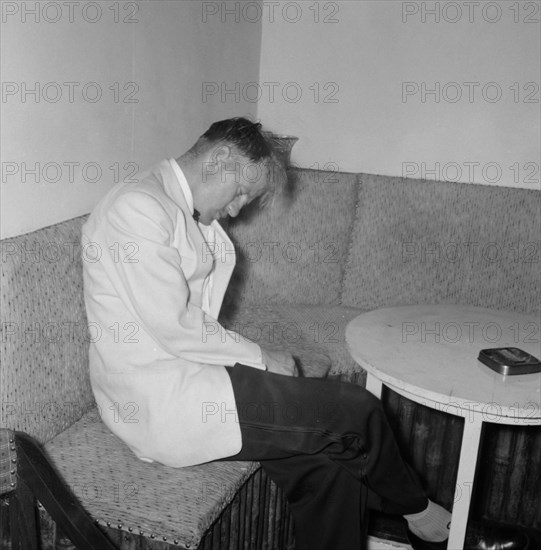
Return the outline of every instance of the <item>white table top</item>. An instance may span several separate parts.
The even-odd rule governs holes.
[[[541,359],[540,318],[513,312],[454,305],[420,305],[380,309],[361,315],[349,323],[346,330],[346,342],[353,359],[377,379],[404,395],[411,396],[416,401],[455,414],[453,408],[460,408],[463,416],[481,414],[484,421],[524,424],[539,424],[541,417],[541,374],[502,376],[477,360],[480,349],[499,347],[518,347]]]

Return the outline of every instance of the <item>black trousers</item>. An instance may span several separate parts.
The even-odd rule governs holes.
[[[227,368],[234,390],[243,444],[241,453],[222,460],[244,460],[259,461],[269,477],[285,492],[293,516],[297,550],[360,550],[365,544],[362,518],[368,506],[396,514],[418,513],[427,507],[428,501],[416,475],[401,457],[380,401],[360,386],[332,380],[283,376],[237,364],[234,368]]]

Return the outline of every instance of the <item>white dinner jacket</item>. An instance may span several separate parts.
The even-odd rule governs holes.
[[[109,429],[125,442],[139,458],[177,467],[201,463],[236,454],[241,450],[241,437],[231,382],[224,367],[238,362],[263,370],[261,349],[257,344],[221,327],[216,321],[235,262],[233,245],[219,224],[212,222],[216,242],[210,246],[205,240],[198,223],[194,220],[171,162],[164,160],[140,182],[117,184],[100,202],[84,225],[82,234],[84,291],[90,334],[90,379],[102,419]],[[212,285],[204,281],[212,272]]]

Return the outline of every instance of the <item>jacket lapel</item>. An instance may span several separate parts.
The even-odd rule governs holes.
[[[234,245],[218,222],[215,221],[211,224],[215,231],[215,238],[216,242],[214,248],[215,268],[214,279],[210,301],[211,309],[211,314],[214,318],[218,317],[225,293],[235,266],[236,260]]]
[[[214,318],[218,317],[225,293],[235,265],[236,259],[234,245],[221,226],[217,221],[211,222],[215,233],[215,243],[209,247],[200,229],[199,225],[194,219],[181,188],[175,173],[169,161],[165,160],[159,165],[165,192],[184,212],[186,220],[187,235],[195,250],[197,259],[197,274],[205,275],[208,270],[210,256],[214,258],[214,267],[212,291],[210,298],[210,313]]]

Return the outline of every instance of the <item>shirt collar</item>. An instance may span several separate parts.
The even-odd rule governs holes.
[[[193,215],[194,211],[193,196],[191,190],[184,174],[180,167],[174,158],[171,158],[169,161],[180,185],[182,191],[184,195],[186,202],[191,213]]]

